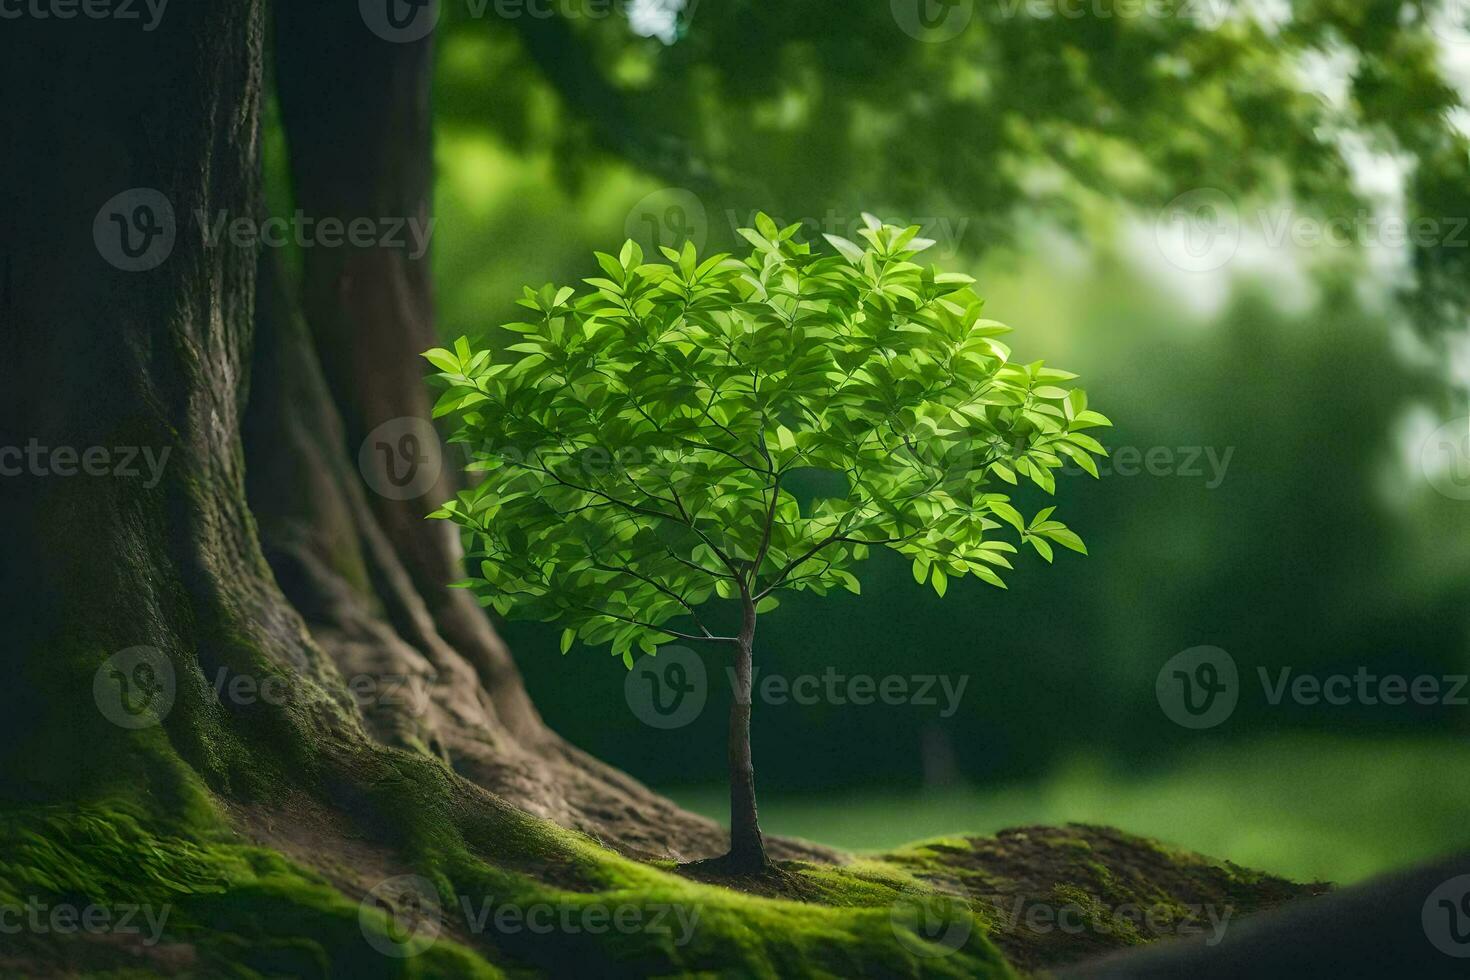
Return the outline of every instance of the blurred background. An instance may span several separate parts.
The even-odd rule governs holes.
[[[731,250],[756,212],[852,238],[865,210],[938,240],[926,259],[976,276],[991,315],[1013,326],[1015,356],[1073,370],[1114,426],[1099,436],[1115,455],[1100,481],[1070,470],[1057,481],[1058,515],[1085,538],[1091,555],[1023,556],[1006,592],[964,579],[943,600],[913,582],[906,562],[880,553],[862,569],[863,595],[795,596],[761,621],[756,667],[781,676],[902,677],[931,695],[891,704],[756,702],[753,747],[765,829],[859,849],[1038,822],[1102,821],[1265,870],[1345,882],[1469,844],[1470,665],[1470,346],[1464,342],[1470,278],[1469,28],[1465,3],[1028,0],[489,2],[442,0],[437,59],[438,183],[433,247],[441,333],[494,343],[521,287],[596,275],[591,250],[693,241],[705,252]],[[708,705],[687,727],[660,731],[628,709],[621,660],[581,646],[559,656],[556,626],[510,622],[503,630],[547,721],[574,742],[693,808],[723,815],[726,688],[712,663]],[[1230,711],[1180,723],[1171,658],[1203,646],[1221,651],[1235,668]],[[1392,705],[1374,693],[1434,677],[1437,694]],[[1310,684],[1342,674],[1355,679],[1344,704],[1311,697]]]

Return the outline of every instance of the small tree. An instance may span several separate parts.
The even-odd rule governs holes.
[[[971,574],[999,588],[1017,546],[999,535],[1006,530],[1051,562],[1054,543],[1085,554],[1083,543],[1045,508],[1027,521],[1001,486],[1029,480],[1050,494],[1065,456],[1093,475],[1104,447],[1080,430],[1108,424],[1064,370],[1011,362],[1002,324],[984,318],[969,277],[922,267],[911,260],[933,242],[865,215],[864,246],[828,235],[837,255],[819,255],[763,214],[742,234],[754,247],[745,261],[663,248],[670,264],[646,263],[637,243],[625,243],[618,257],[597,253],[605,277],[586,279],[591,291],[548,286],[519,300],[535,317],[505,327],[522,336],[501,363],[464,341],[425,354],[447,386],[434,414],[455,414],[480,482],[435,513],[464,527],[476,576],[465,583],[500,613],[565,624],[561,646],[608,643],[631,669],[635,648],[650,655],[674,639],[730,651],[735,682],[730,717],[731,845],[723,864],[742,873],[767,866],[757,815],[749,737],[753,649],[758,615],[776,608],[782,590],[860,589],[852,568],[879,545],[911,558],[914,577],[944,595],[950,579]],[[802,506],[791,491],[806,469],[841,475],[841,488]],[[720,635],[704,606],[716,597],[738,607],[737,626]]]

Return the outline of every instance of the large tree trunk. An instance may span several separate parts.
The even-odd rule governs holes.
[[[448,525],[422,519],[454,486],[450,464],[416,497],[383,496],[373,470],[358,468],[358,448],[385,422],[429,417],[418,352],[434,343],[427,260],[392,248],[307,248],[303,284],[288,284],[277,253],[208,234],[218,217],[259,219],[259,135],[267,32],[261,0],[174,5],[150,32],[127,20],[28,19],[7,22],[3,252],[0,256],[0,389],[5,447],[38,447],[22,475],[0,481],[10,539],[0,558],[14,682],[0,696],[0,779],[6,799],[71,800],[121,794],[156,801],[189,795],[180,757],[218,793],[239,801],[278,796],[282,786],[326,796],[352,781],[343,774],[380,765],[374,741],[438,760],[509,802],[634,854],[688,858],[718,852],[725,833],[564,742],[541,722],[504,647],[470,594],[446,586],[460,576],[458,543]],[[298,203],[312,217],[427,218],[430,186],[429,43],[388,44],[366,30],[354,4],[281,3],[274,37]],[[143,684],[162,725],[120,729],[115,721]],[[152,455],[131,461],[142,476],[55,475],[123,459],[138,446]],[[152,480],[145,459],[165,462]]]
[[[177,793],[180,779],[167,762],[174,751],[217,786],[246,795],[309,745],[308,730],[323,725],[346,735],[357,725],[340,700],[310,698],[317,707],[219,701],[208,686],[220,672],[253,676],[292,671],[325,686],[336,674],[307,638],[261,557],[246,502],[239,425],[249,370],[256,257],[226,242],[207,248],[193,214],[255,214],[263,16],[257,0],[179,5],[149,33],[126,21],[7,20],[7,50],[0,55],[5,113],[3,283],[0,287],[0,392],[6,444],[67,448],[63,459],[107,448],[112,475],[56,475],[58,457],[4,482],[7,544],[0,555],[11,680],[0,694],[0,780],[8,794],[36,800],[77,799],[132,785],[154,795]],[[99,708],[107,681],[94,702],[93,677],[108,656],[142,645],[149,670],[172,675],[177,692],[161,710],[165,742],[155,728],[119,729]],[[175,226],[173,252],[151,271],[122,271],[106,258],[126,264],[124,234],[141,244],[140,228]],[[169,455],[157,481],[117,473],[127,446]],[[118,202],[99,215],[105,202],[134,187],[150,190]],[[128,661],[120,670],[132,678],[140,664]]]

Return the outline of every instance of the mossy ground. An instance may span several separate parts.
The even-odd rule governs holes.
[[[207,827],[196,809],[186,822],[160,821],[126,800],[0,811],[0,906],[144,907],[168,914],[155,943],[147,933],[29,929],[0,937],[0,975],[328,977],[660,976],[940,976],[1002,978],[1156,938],[1116,914],[1122,905],[1150,908],[1166,927],[1191,920],[1191,907],[1208,902],[1239,917],[1311,890],[1099,828],[1032,829],[985,838],[947,838],[833,867],[789,861],[776,876],[728,885],[692,880],[672,867],[635,863],[575,834],[494,803],[467,814],[414,806],[441,796],[386,778],[370,796],[390,833],[369,831],[312,800],[270,810],[213,806]],[[1023,913],[1036,908],[1075,909],[1078,926],[1040,928]],[[409,780],[426,777],[415,760],[402,767]],[[381,815],[389,798],[404,810]]]

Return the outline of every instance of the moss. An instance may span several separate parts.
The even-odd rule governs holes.
[[[199,840],[159,834],[126,802],[75,807],[43,807],[0,811],[0,906],[14,910],[40,909],[43,923],[47,911],[59,905],[105,908],[121,927],[104,934],[24,930],[12,938],[13,954],[34,963],[65,964],[97,976],[127,977],[133,971],[102,966],[109,957],[147,965],[136,975],[155,976],[178,969],[222,976],[380,976],[385,977],[458,976],[492,978],[503,975],[481,957],[451,941],[442,941],[412,960],[384,957],[371,942],[393,943],[385,915],[363,910],[319,877],[268,850],[216,840]]]
[[[1243,914],[1302,893],[1294,885],[1100,828],[1032,828],[987,838],[944,837],[836,867],[791,861],[753,894],[688,878],[669,865],[636,862],[467,786],[435,759],[346,739],[321,741],[322,768],[299,774],[316,797],[282,804],[278,821],[291,821],[313,806],[342,824],[342,835],[380,848],[392,870],[358,868],[328,841],[301,853],[311,869],[268,849],[241,844],[203,784],[184,767],[172,798],[190,801],[177,816],[163,817],[132,794],[71,806],[33,806],[0,812],[0,907],[27,901],[143,905],[171,910],[160,942],[149,947],[43,934],[26,936],[23,951],[37,962],[96,972],[145,962],[154,976],[196,971],[229,976],[390,977],[554,975],[929,976],[1000,978],[1156,938],[1118,918],[1117,907],[1128,902],[1153,909],[1165,927],[1186,920],[1191,903],[1214,902]],[[414,894],[374,890],[382,878],[405,873],[420,876],[428,905],[415,911]],[[1075,909],[1078,929],[1034,928],[1027,913]]]
[[[384,956],[374,944],[400,945],[388,912],[364,908],[318,875],[269,850],[234,843],[222,822],[208,835],[174,836],[126,800],[75,807],[34,807],[0,812],[0,905],[144,906],[168,911],[159,943],[98,944],[95,937],[28,934],[20,948],[37,962],[104,967],[105,953],[145,961],[154,976],[180,965],[231,976],[500,976],[502,967],[556,975],[587,972],[614,977],[730,971],[758,977],[870,975],[1012,977],[1003,957],[971,920],[957,943],[938,947],[894,920],[891,908],[897,896],[923,887],[901,870],[872,865],[846,869],[803,868],[791,873],[809,881],[824,903],[758,897],[696,881],[615,855],[583,837],[509,809],[467,821],[471,831],[504,830],[498,848],[524,864],[545,861],[535,875],[478,858],[442,814],[420,815],[418,837],[409,836],[414,868],[434,885],[444,919],[438,939],[407,957]],[[520,918],[544,910],[552,928]]]

